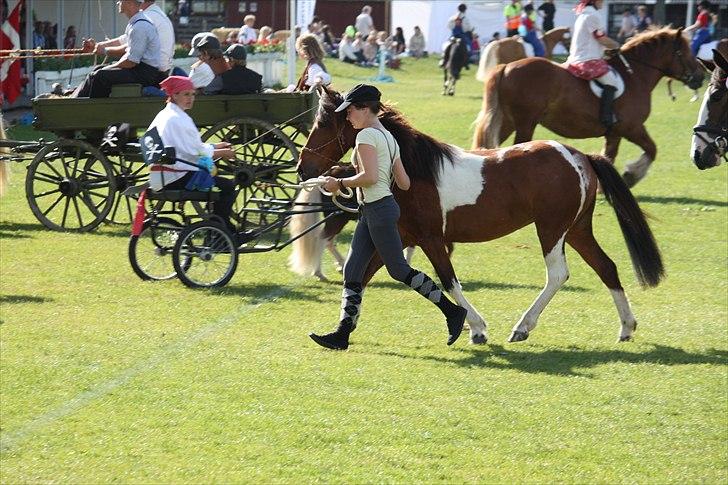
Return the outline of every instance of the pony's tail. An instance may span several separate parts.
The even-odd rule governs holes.
[[[633,265],[638,280],[643,287],[656,287],[665,274],[662,258],[653,234],[650,229],[645,216],[631,192],[617,171],[607,158],[599,155],[587,155],[589,160],[597,175],[606,199],[613,207],[625,240]]]
[[[484,49],[480,56],[479,65],[478,69],[476,73],[476,78],[478,81],[485,82],[488,72],[497,65],[498,42],[489,42]]]
[[[0,161],[0,196],[4,195],[6,188],[9,184],[10,170],[9,166],[9,162],[4,161]],[[0,140],[6,140],[6,134],[4,128],[4,122],[1,115],[0,118]],[[0,147],[0,154],[10,153],[9,149]]]
[[[482,148],[497,148],[500,143],[500,134],[503,121],[503,113],[499,106],[499,91],[505,65],[498,65],[495,70],[491,72],[486,80],[484,88],[483,105],[475,121],[474,137],[472,147],[473,149]]]
[[[302,276],[311,276],[319,269],[324,247],[324,241],[321,236],[323,227],[320,225],[305,235],[293,241],[291,253],[288,260],[290,270]],[[320,214],[317,210],[309,213],[296,214],[291,217],[289,225],[291,237],[297,236],[319,221]],[[311,205],[295,205],[296,203],[321,204],[321,192],[317,189],[309,191],[301,190],[294,204],[294,210],[312,209]]]

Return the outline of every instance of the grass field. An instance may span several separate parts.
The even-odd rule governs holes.
[[[725,166],[701,173],[688,160],[690,133],[698,108],[681,89],[677,103],[669,102],[663,83],[653,92],[653,112],[647,125],[658,146],[658,158],[647,178],[634,189],[663,251],[668,277],[660,287],[647,291],[639,289],[612,209],[600,197],[593,222],[598,240],[616,262],[639,323],[635,342],[616,344],[619,321],[609,293],[573,250],[567,249],[572,278],[547,309],[527,342],[505,344],[512,326],[540,291],[546,274],[534,230],[530,227],[497,241],[456,247],[453,261],[467,296],[489,323],[490,344],[474,347],[464,338],[447,348],[445,327],[437,310],[381,272],[366,292],[362,317],[348,352],[324,351],[307,338],[308,331],[331,329],[338,316],[340,286],[294,276],[285,267],[287,252],[242,256],[236,276],[225,290],[191,291],[175,281],[153,284],[140,282],[127,263],[128,227],[107,225],[90,234],[53,233],[39,226],[28,209],[23,190],[24,166],[14,165],[11,190],[0,202],[0,482],[147,483],[151,482],[350,483],[469,482],[728,483],[728,179]],[[467,71],[453,98],[442,98],[436,59],[404,62],[393,83],[380,85],[386,99],[394,101],[419,129],[452,143],[469,147],[472,122],[479,109],[482,85]],[[337,89],[347,89],[375,72],[328,62]],[[600,151],[601,140],[576,140],[568,143],[586,151]],[[637,148],[624,142],[617,166],[639,155]],[[413,265],[431,273],[430,264],[417,252]],[[329,258],[325,271],[338,282]],[[540,128],[536,138],[554,138]]]

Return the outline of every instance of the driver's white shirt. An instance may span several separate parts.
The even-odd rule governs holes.
[[[586,6],[577,18],[575,23],[573,36],[570,48],[570,53],[566,63],[575,63],[602,58],[605,48],[598,42],[597,38],[605,35],[601,17],[597,11],[593,6]]]
[[[176,152],[176,158],[196,164],[198,157],[205,156],[212,158],[214,150],[214,145],[202,142],[198,129],[189,115],[174,103],[168,102],[166,107],[157,114],[147,130],[156,127],[164,147],[174,147]],[[181,162],[177,162],[173,165],[164,166],[179,171],[151,172],[149,181],[151,190],[159,191],[162,187],[162,173],[165,186],[183,177],[189,171],[195,171],[199,168]]]

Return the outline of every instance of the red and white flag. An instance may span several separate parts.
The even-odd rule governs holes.
[[[8,4],[7,17],[0,28],[0,50],[12,50],[21,48],[20,37],[20,13],[23,0],[8,0]],[[18,60],[9,60],[5,59],[0,64],[0,85],[2,89],[2,97],[10,103],[14,102],[22,91],[21,76],[21,62]]]

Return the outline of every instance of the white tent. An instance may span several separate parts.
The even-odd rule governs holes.
[[[415,0],[397,0],[392,2],[391,9],[392,13],[390,31],[394,31],[395,27],[402,27],[407,41],[414,31],[414,26],[419,26],[425,36],[428,51],[437,53],[441,51],[443,43],[448,39],[450,32],[447,26],[448,19],[455,14],[460,3],[465,3],[467,7],[466,15],[481,40],[481,44],[486,43],[497,30],[504,37],[505,31],[503,9],[511,0],[486,0],[482,1],[442,0],[435,1]],[[554,22],[555,26],[568,26],[573,28],[575,17],[573,10],[577,0],[555,0],[556,13]],[[600,11],[603,17],[608,10],[607,1]],[[534,5],[539,6],[541,2],[536,0]]]

